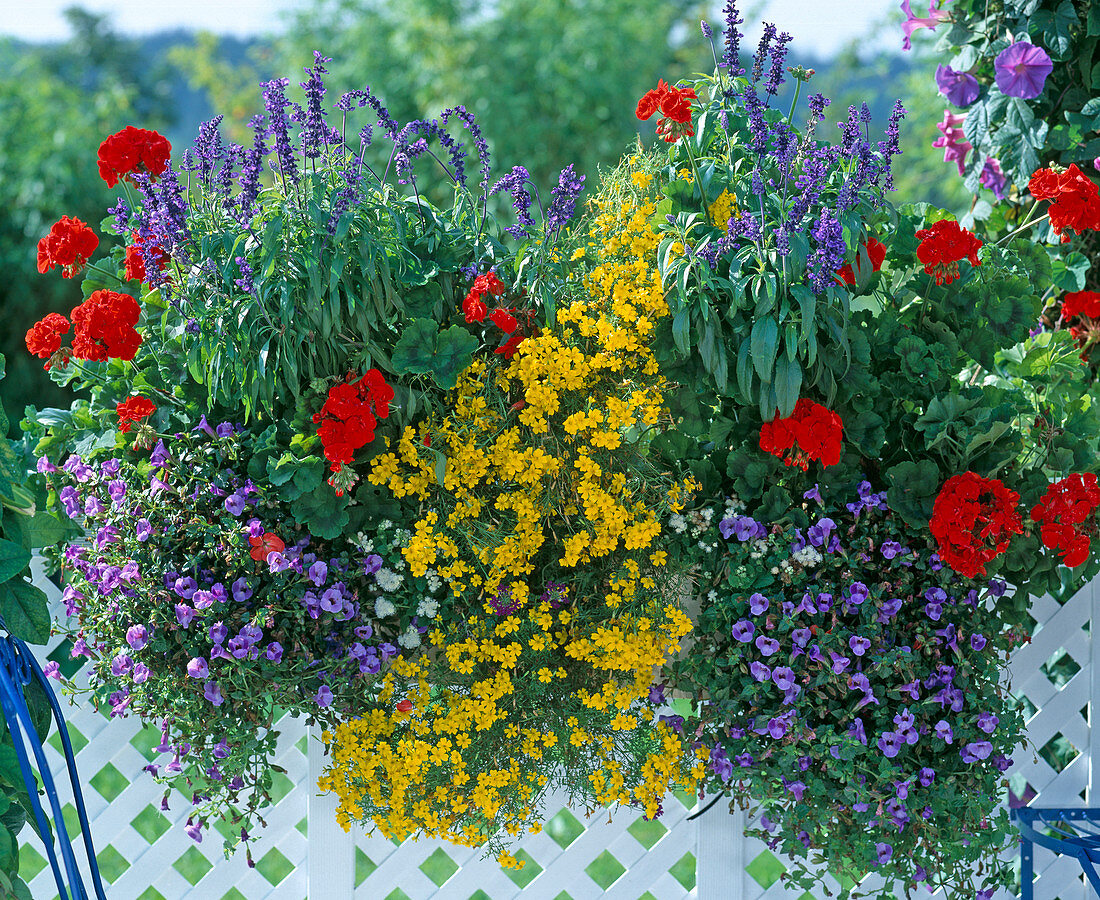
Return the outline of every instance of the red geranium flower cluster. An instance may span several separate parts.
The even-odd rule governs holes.
[[[696,99],[696,94],[692,88],[684,88],[670,87],[662,78],[655,89],[649,90],[638,102],[636,110],[637,119],[648,120],[659,110],[663,117],[657,122],[657,134],[670,144],[683,136],[691,136],[695,133],[691,123],[691,100]]]
[[[519,329],[519,322],[514,314],[520,312],[518,309],[500,307],[490,311],[484,300],[486,296],[494,298],[500,298],[507,288],[494,272],[489,272],[478,276],[463,301],[462,306],[467,324],[484,322],[487,318],[509,336],[508,340],[494,351],[509,360],[527,335]],[[528,324],[533,314],[527,312]]]
[[[784,460],[785,464],[807,470],[810,460],[817,459],[825,466],[839,464],[843,429],[842,420],[838,414],[807,398],[799,398],[791,416],[782,419],[777,412],[772,422],[765,422],[761,429],[759,444],[761,449]],[[793,454],[785,458],[786,453],[793,450]]]
[[[58,313],[50,313],[41,320],[37,322],[26,332],[25,341],[28,351],[39,358],[49,360],[61,347],[61,336],[70,330],[70,323],[64,316]],[[51,366],[51,362],[47,361],[44,367],[47,371]]]
[[[1041,536],[1044,546],[1057,551],[1062,555],[1065,566],[1074,567],[1088,560],[1091,537],[1098,530],[1094,512],[1100,504],[1100,490],[1095,473],[1071,475],[1048,486],[1044,495],[1031,511],[1031,519],[1041,525]]]
[[[92,293],[90,297],[72,311],[71,317],[74,328],[72,355],[79,359],[93,361],[104,361],[110,358],[132,360],[143,339],[134,328],[140,316],[140,308],[136,300],[129,294],[102,289]]]
[[[1095,319],[1100,317],[1100,293],[1087,290],[1066,293],[1063,299],[1061,314],[1064,319],[1082,316]]]
[[[157,132],[128,126],[121,131],[106,138],[99,147],[98,162],[100,174],[109,187],[115,187],[120,178],[127,178],[132,172],[143,171],[154,177],[162,174],[167,166],[171,150],[170,142]]]
[[[137,232],[133,232],[131,236],[133,243],[126,247],[124,262],[126,280],[136,280],[144,283],[147,279],[147,274],[142,253],[143,240]],[[163,270],[168,262],[167,256],[159,246],[153,245],[152,252],[158,264],[159,270]]]
[[[148,399],[140,396],[135,396],[117,404],[116,409],[119,420],[119,431],[123,433],[130,432],[132,425],[137,424],[152,414],[156,409],[155,404]]]
[[[959,262],[966,257],[974,267],[981,264],[976,252],[984,245],[974,234],[963,228],[955,220],[940,220],[927,228],[916,231],[915,235],[921,242],[917,250],[917,257],[924,265],[926,273],[934,277],[938,285],[949,284],[959,276]]]
[[[1017,507],[1019,496],[997,479],[987,479],[971,471],[951,477],[942,487],[935,501],[930,529],[938,544],[938,552],[944,563],[968,578],[986,574],[985,565],[1008,548],[1010,535],[1022,533],[1022,523]]]
[[[880,271],[887,250],[886,246],[871,236],[864,245],[871,263],[873,272]],[[851,264],[847,263],[835,272],[839,280],[850,286],[855,286],[855,273]],[[856,266],[860,270],[860,260],[857,255]]]
[[[373,440],[377,418],[386,419],[389,413],[389,403],[394,399],[394,392],[377,369],[371,369],[357,381],[348,381],[330,388],[327,399],[320,412],[313,416],[313,423],[319,425],[317,433],[321,437],[325,456],[330,462],[331,471],[339,472],[343,465],[351,463],[355,451]]]
[[[39,273],[45,273],[55,266],[62,267],[62,277],[71,278],[80,273],[86,265],[88,259],[98,246],[99,240],[94,231],[81,220],[63,215],[51,228],[49,233],[37,243],[37,264]]]
[[[1047,200],[1053,201],[1048,211],[1052,230],[1061,237],[1063,244],[1071,239],[1062,232],[1068,227],[1079,234],[1086,229],[1100,229],[1100,190],[1094,182],[1082,173],[1076,164],[1071,164],[1065,171],[1060,173],[1048,168],[1036,170],[1030,178],[1028,188],[1036,201]]]

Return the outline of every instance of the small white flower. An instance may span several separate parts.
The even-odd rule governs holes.
[[[713,603],[717,600],[718,596],[717,591],[712,589],[707,594],[706,598],[709,603]]]
[[[384,618],[394,614],[396,607],[389,599],[379,596],[375,602],[375,615],[379,618]]]
[[[779,569],[777,566],[773,566],[770,571],[772,575],[776,574],[779,574]]]
[[[442,586],[442,580],[434,569],[428,569],[425,576],[427,583],[428,590],[433,593],[437,592]]]
[[[397,590],[403,582],[403,577],[395,572],[391,569],[383,567],[375,575],[377,583],[382,590],[389,593]]]
[[[686,522],[683,516],[678,513],[676,513],[669,517],[669,526],[675,531],[682,534],[686,529]]]
[[[416,615],[428,618],[433,618],[438,614],[439,602],[435,598],[427,597],[423,597],[419,603],[417,608]]]
[[[421,638],[416,628],[410,625],[397,639],[399,644],[403,647],[409,649],[415,648],[421,644]]]

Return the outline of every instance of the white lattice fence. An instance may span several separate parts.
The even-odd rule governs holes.
[[[275,793],[279,801],[266,817],[269,825],[252,848],[257,868],[248,868],[243,853],[225,861],[218,833],[209,831],[202,845],[196,844],[182,831],[192,799],[173,792],[167,813],[159,809],[162,789],[141,769],[154,759],[160,732],[140,728],[135,719],[110,720],[87,705],[70,706],[61,699],[72,739],[99,862],[111,900],[408,900],[503,900],[519,896],[536,900],[587,900],[603,896],[617,900],[678,900],[695,895],[696,826],[686,819],[694,797],[669,798],[662,818],[650,823],[633,811],[598,814],[589,819],[552,797],[547,807],[551,815],[542,834],[528,836],[519,844],[526,867],[508,873],[493,861],[480,860],[478,852],[437,841],[395,843],[360,833],[348,836],[334,823],[332,798],[318,796],[313,786],[323,764],[318,742],[308,736],[301,722],[283,718],[276,762],[288,771],[276,778]],[[21,862],[35,900],[58,897],[40,841],[30,829],[24,829]],[[64,807],[66,824],[75,841],[77,824],[56,734],[47,748]],[[59,591],[36,570],[36,583],[46,591],[57,615],[63,615]],[[66,649],[56,637],[45,650],[61,663]]]

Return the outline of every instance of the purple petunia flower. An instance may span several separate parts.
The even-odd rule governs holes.
[[[986,646],[987,642],[986,638],[980,633],[975,633],[971,635],[970,642],[971,648],[976,651],[981,651]]]
[[[195,657],[187,664],[187,670],[189,677],[197,679],[206,678],[209,674],[209,667],[206,659],[199,657]]]
[[[175,612],[178,623],[185,629],[189,627],[196,614],[195,610],[184,604],[175,604]]]
[[[832,671],[837,674],[843,673],[852,662],[848,657],[839,655],[830,649],[829,653]]]
[[[1017,42],[1000,52],[994,62],[996,84],[1004,95],[1026,99],[1034,99],[1042,93],[1047,78],[1053,70],[1053,64],[1050,57],[1044,49],[1026,42]]]
[[[815,483],[814,487],[803,493],[803,498],[809,500],[813,500],[819,503],[823,502],[819,489],[819,485]]]
[[[135,625],[130,627],[127,631],[126,639],[131,648],[136,651],[144,648],[148,643],[150,635],[148,629],[143,625]]]
[[[202,833],[202,823],[200,822],[192,824],[190,820],[188,820],[188,824],[184,829],[186,834],[197,843],[201,843],[203,838]]]
[[[213,593],[208,590],[196,590],[192,596],[192,602],[196,610],[200,610],[208,608],[213,605],[214,599]]]
[[[318,706],[323,708],[330,706],[333,700],[333,695],[331,689],[326,685],[321,685],[318,690],[315,698]]]
[[[234,601],[239,602],[243,602],[251,598],[253,592],[249,587],[245,578],[241,577],[232,583],[231,590]]]
[[[224,696],[222,695],[220,687],[216,681],[207,681],[204,686],[204,697],[217,708],[224,703]]]
[[[324,561],[318,560],[311,565],[308,570],[308,578],[317,587],[324,585],[328,572],[328,565]]]
[[[977,723],[977,727],[988,734],[992,734],[996,729],[999,722],[999,717],[992,713],[988,712],[983,712],[978,715]]]
[[[981,741],[977,742],[972,742],[961,747],[959,752],[964,762],[971,763],[986,759],[992,752],[992,744],[987,741]]]
[[[939,621],[942,615],[942,606],[940,603],[930,602],[925,605],[925,611],[928,617],[934,621]]]
[[[919,781],[921,785],[927,787],[934,781],[936,774],[933,769],[926,767],[922,767],[919,772]]]
[[[769,680],[771,675],[769,667],[760,661],[755,661],[750,664],[750,672],[755,680],[761,682],[765,682]]]
[[[977,98],[980,92],[980,85],[974,76],[966,72],[956,70],[944,65],[938,65],[935,74],[935,79],[940,92],[951,103],[958,107],[966,107],[973,103]]]
[[[878,740],[877,745],[881,752],[888,758],[893,758],[897,756],[904,741],[901,736],[893,732],[882,732]]]
[[[754,593],[749,597],[750,605],[750,612],[754,615],[760,615],[768,610],[770,604],[768,599],[759,593]]]
[[[895,541],[884,541],[881,545],[879,549],[883,557],[888,560],[894,559],[902,550],[901,544]]]
[[[799,647],[804,647],[809,641],[812,635],[812,634],[809,628],[799,628],[791,632],[791,638],[793,643]]]
[[[899,598],[892,598],[884,601],[879,615],[877,621],[884,624],[898,614],[904,602]]]
[[[773,671],[771,676],[774,682],[779,689],[785,691],[789,689],[795,682],[795,676],[793,670],[788,667],[776,667]]]
[[[235,517],[240,516],[244,511],[246,507],[246,503],[245,498],[235,491],[224,500],[223,505],[228,512]]]
[[[764,656],[770,656],[779,650],[779,641],[760,634],[755,641],[755,645]]]
[[[891,858],[893,851],[892,845],[881,842],[876,842],[875,846],[876,850],[877,863],[880,865],[886,864]]]
[[[215,644],[223,644],[228,635],[228,628],[223,622],[217,622],[209,627],[208,632],[211,642]]]
[[[806,789],[806,785],[800,781],[796,781],[788,783],[784,780],[785,785],[794,797],[796,801],[801,801],[804,793]]]
[[[849,646],[854,654],[861,657],[871,646],[871,641],[859,635],[854,635],[849,638]]]
[[[135,685],[144,683],[149,678],[151,671],[147,666],[142,663],[135,663],[131,672],[131,677]]]
[[[747,643],[752,640],[753,635],[755,631],[755,626],[751,621],[745,620],[741,620],[733,625],[731,631],[734,638],[740,642]]]
[[[940,720],[934,727],[935,734],[947,743],[951,743],[953,740],[953,731],[949,723],[944,720]]]
[[[173,586],[173,591],[182,599],[191,599],[197,589],[197,584],[194,578],[188,576],[175,579]]]

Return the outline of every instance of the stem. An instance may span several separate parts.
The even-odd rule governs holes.
[[[789,128],[793,120],[793,114],[798,101],[802,84],[803,83],[801,79],[796,79],[796,86],[794,96],[786,118],[786,123]]]
[[[1033,221],[1031,219],[1032,214],[1038,206],[1040,201],[1036,201],[1026,215],[1023,224],[997,241],[996,246],[1002,245],[1009,239],[1032,225],[1049,218],[1049,211],[1043,216]]]

